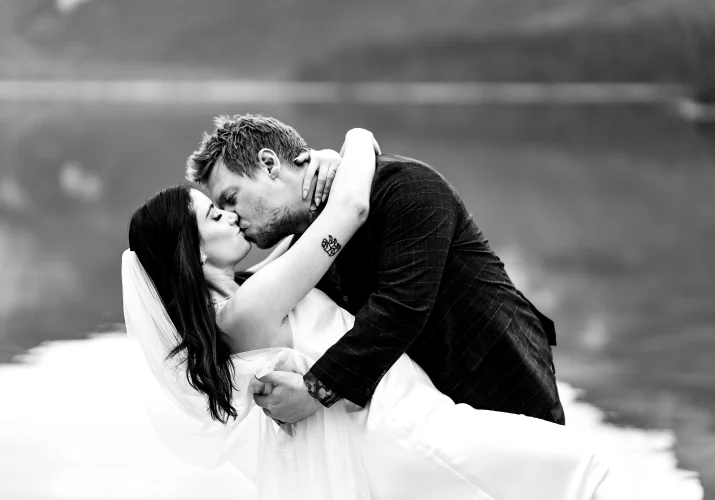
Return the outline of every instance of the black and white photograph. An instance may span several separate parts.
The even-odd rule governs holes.
[[[711,0],[267,0],[0,0],[0,500],[702,500],[715,497],[715,2]]]

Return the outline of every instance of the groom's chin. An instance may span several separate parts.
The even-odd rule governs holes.
[[[272,241],[274,240],[262,239],[262,238],[257,240],[253,239],[247,240],[261,250],[264,250],[269,249],[276,245],[280,240]]]
[[[292,233],[285,231],[283,227],[278,227],[270,226],[260,231],[251,232],[251,234],[245,234],[246,239],[260,249],[265,250],[273,247],[280,242],[287,236]]]

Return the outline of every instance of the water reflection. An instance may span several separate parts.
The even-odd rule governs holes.
[[[313,146],[339,148],[346,129],[358,125],[373,129],[384,150],[416,157],[434,165],[457,187],[479,225],[532,298],[556,320],[560,339],[556,354],[558,377],[585,389],[589,399],[607,410],[613,419],[649,427],[674,429],[678,438],[676,449],[685,467],[702,471],[706,487],[715,487],[715,371],[710,358],[715,349],[715,262],[715,174],[711,136],[702,134],[661,107],[476,107],[320,106],[229,108],[215,106],[180,108],[116,106],[0,108],[0,257],[4,263],[0,296],[0,361],[9,361],[16,353],[49,339],[80,337],[104,324],[122,321],[119,264],[130,212],[156,190],[182,181],[184,162],[215,114],[246,111],[272,114],[295,126]],[[259,259],[254,253],[246,265]]]
[[[67,259],[44,249],[37,235],[29,228],[18,227],[6,222],[0,222],[0,259],[3,263],[3,278],[0,290],[0,323],[3,327],[0,331],[7,333],[11,332],[13,319],[37,315],[39,309],[43,314],[55,312],[55,317],[61,317],[61,307],[64,297],[71,297],[79,293],[79,270]],[[6,346],[2,337],[3,351],[10,348],[10,354],[19,352],[18,348],[12,345]],[[54,332],[50,330],[42,333],[39,339],[54,338]]]
[[[101,178],[98,174],[86,170],[76,161],[71,160],[64,163],[59,172],[59,186],[67,197],[76,199],[86,203],[97,202],[104,193],[105,187]]]
[[[0,457],[0,497],[9,500],[48,498],[133,498],[182,499],[255,498],[255,487],[229,466],[209,471],[187,465],[164,449],[156,438],[139,396],[142,385],[154,382],[140,352],[131,349],[126,335],[109,335],[90,340],[54,343],[33,350],[23,366],[0,366],[0,392],[4,409],[0,418],[0,441],[3,452]]]
[[[255,498],[255,488],[245,477],[227,465],[215,470],[204,470],[185,464],[162,447],[157,440],[146,416],[139,395],[146,392],[142,387],[156,384],[137,346],[133,346],[125,335],[105,335],[88,340],[51,343],[31,351],[25,365],[0,367],[0,393],[9,410],[0,413],[0,443],[4,452],[0,457],[0,497],[5,498],[149,498],[182,499]],[[701,487],[692,474],[678,469],[672,452],[673,434],[668,431],[645,431],[604,425],[602,412],[592,406],[576,401],[578,391],[563,383],[559,388],[570,426],[579,429],[584,440],[600,451],[612,466],[613,481],[628,487],[632,498],[673,498],[695,500],[702,498]],[[23,400],[23,405],[11,404]]]
[[[24,191],[20,186],[16,179],[12,177],[9,177],[0,179],[0,205],[1,205],[10,211],[18,211],[28,206],[29,201]]]

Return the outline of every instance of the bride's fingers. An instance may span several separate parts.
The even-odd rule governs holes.
[[[319,206],[321,202],[326,200],[329,192],[329,187],[326,185],[329,178],[332,185],[332,180],[335,176],[335,173],[338,167],[339,162],[330,161],[327,165],[325,163],[321,165],[318,174],[318,179],[315,192],[315,197],[314,197],[316,205]]]
[[[325,185],[323,190],[322,199],[322,203],[326,201],[328,197],[337,171],[338,165],[336,165],[335,168],[332,168],[328,171]]]
[[[256,404],[267,412],[269,408],[274,408],[276,403],[274,395],[270,395],[253,394],[253,399]]]
[[[303,199],[307,199],[313,178],[319,166],[318,159],[309,151],[300,154],[294,161],[299,165],[310,159],[310,162],[307,168],[305,168],[302,191]]]
[[[264,383],[259,381],[254,375],[250,380],[248,386],[248,391],[252,393],[259,393],[262,389]]]
[[[305,162],[309,160],[311,155],[309,150],[307,150],[302,152],[294,159],[294,163],[298,164],[296,165],[301,165]]]
[[[254,377],[250,381],[248,387],[248,391],[256,395],[263,395],[263,396],[271,394],[273,388],[273,384],[269,382],[262,382]]]
[[[264,408],[267,404],[265,400],[269,396],[263,396],[259,394],[253,394],[253,399],[254,401],[259,407]]]

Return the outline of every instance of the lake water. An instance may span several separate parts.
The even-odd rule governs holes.
[[[666,106],[336,106],[332,105],[232,106],[42,105],[0,104],[0,258],[3,262],[0,286],[0,363],[27,361],[21,354],[47,340],[80,339],[93,332],[115,332],[122,320],[120,256],[126,245],[127,222],[133,210],[155,191],[183,180],[183,164],[216,113],[258,112],[273,115],[296,127],[312,147],[339,149],[346,130],[357,125],[373,130],[384,151],[415,157],[433,165],[453,183],[519,286],[556,321],[560,344],[555,350],[557,377],[583,390],[583,398],[601,408],[613,424],[673,430],[679,467],[700,472],[706,491],[715,492],[715,260],[715,135],[681,120]],[[81,351],[97,340],[51,346],[76,346],[65,355],[69,366],[52,365],[68,374],[73,362],[88,368],[64,379],[83,388],[93,369],[81,355],[100,356],[103,349]],[[24,408],[47,394],[28,389],[1,395],[4,407]],[[112,398],[102,397],[95,406],[85,404],[82,411],[112,412]],[[51,373],[38,354],[35,365],[24,366],[31,374]],[[49,398],[47,413],[73,399]],[[29,449],[37,443],[18,441],[3,450]],[[0,369],[0,389],[12,372]],[[261,258],[257,251],[247,261],[247,266]],[[28,425],[43,425],[36,414]]]

